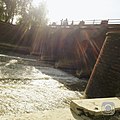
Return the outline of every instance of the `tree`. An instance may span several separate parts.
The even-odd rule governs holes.
[[[47,20],[46,16],[47,14],[47,10],[46,5],[44,1],[39,4],[38,7],[33,6],[32,3],[33,0],[0,0],[0,21],[3,21],[9,23],[13,23],[14,19],[17,18],[16,23],[19,24],[25,24],[28,28],[34,25],[43,26],[47,24]]]
[[[17,0],[0,0],[0,11],[1,9],[0,14],[0,18],[2,21],[12,23],[15,15],[16,13],[15,14],[16,8]]]
[[[0,1],[0,20],[3,21],[4,19],[4,6],[1,0]]]
[[[47,17],[47,11],[46,4],[44,1],[42,2],[37,6],[39,7],[36,7],[32,6],[31,11],[30,9],[29,16],[31,21],[30,22],[31,26],[34,25],[43,26],[47,24],[47,20],[48,22],[46,15]]]
[[[47,23],[47,16],[46,18],[47,14],[47,9],[46,4],[44,1],[42,2],[36,7],[30,4],[29,5],[27,4],[28,5],[24,8],[23,6],[22,8],[19,19],[18,18],[18,23],[20,23],[21,25],[21,23],[26,25],[26,26],[30,28],[32,26],[41,26],[41,27],[46,25]],[[28,9],[25,9],[26,8]]]

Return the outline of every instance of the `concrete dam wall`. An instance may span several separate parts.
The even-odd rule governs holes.
[[[81,77],[88,76],[90,75],[93,67],[99,54],[100,50],[105,39],[106,33],[108,30],[105,26],[97,25],[91,25],[79,27],[72,27],[68,28],[64,27],[59,27],[57,28],[48,26],[44,28],[37,27],[35,26],[30,29],[31,30],[26,30],[25,25],[21,25],[17,26],[8,24],[1,22],[0,23],[0,46],[1,50],[9,50],[15,52],[19,52],[25,54],[30,54],[39,56],[40,61],[41,60],[50,61],[54,61],[55,63],[55,67],[60,68],[66,70],[73,70],[74,74]]]
[[[110,32],[108,33],[102,48],[99,56],[93,70],[87,86],[86,89],[85,93],[88,98],[97,98],[108,97],[112,97],[119,96],[120,94],[120,61],[120,32]]]

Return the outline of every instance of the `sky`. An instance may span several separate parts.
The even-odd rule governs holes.
[[[85,20],[102,19],[119,19],[120,17],[120,0],[46,0],[47,4],[48,13],[48,17],[49,21],[54,22],[58,22],[62,19],[68,19],[68,21],[72,21],[72,20],[76,21]],[[42,0],[34,0],[34,3],[37,4]]]

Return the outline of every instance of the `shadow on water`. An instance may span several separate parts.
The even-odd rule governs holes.
[[[38,66],[37,69],[41,70],[41,72],[50,76],[54,79],[63,84],[64,84],[65,87],[71,90],[76,91],[84,91],[85,88],[87,84],[87,80],[83,79],[78,79],[80,78],[75,77],[72,75],[60,70],[51,68],[43,67],[39,68]]]

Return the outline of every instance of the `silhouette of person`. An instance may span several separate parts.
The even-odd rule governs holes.
[[[63,18],[61,21],[61,27],[63,24]]]
[[[56,22],[54,22],[53,21],[52,26],[56,26]]]
[[[73,19],[71,25],[75,24],[74,23]]]
[[[66,26],[68,25],[68,22],[67,18],[63,21],[63,25]]]
[[[79,25],[82,26],[86,23],[82,20],[83,21],[80,21]]]
[[[66,18],[65,22],[66,20],[66,27],[68,24],[68,19]]]

